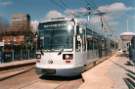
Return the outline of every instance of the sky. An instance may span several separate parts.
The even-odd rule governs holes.
[[[94,10],[99,10],[106,13],[103,17],[104,18],[106,23],[107,23],[106,27],[107,29],[107,25],[112,30],[113,34],[119,35],[120,34],[125,31],[127,31],[127,27],[128,27],[128,31],[135,32],[135,0],[0,0],[0,16],[8,20],[10,20],[12,15],[16,13],[26,13],[30,14],[32,21],[37,22],[43,21],[44,20],[48,18],[60,16],[64,16],[69,15],[67,16],[76,15],[80,12],[82,13],[86,13],[86,7],[88,7],[88,6]],[[90,23],[95,25],[96,26],[101,23],[100,18],[99,16],[95,15],[94,16],[92,15],[90,19]],[[128,26],[127,24],[128,22]]]

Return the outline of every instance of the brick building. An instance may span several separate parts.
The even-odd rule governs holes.
[[[11,20],[10,25],[7,30],[4,31],[0,33],[0,42],[4,42],[3,56],[4,62],[7,62],[15,60],[20,60],[33,58],[35,53],[35,44],[33,40],[34,35],[33,34],[30,29],[31,29],[30,26],[30,16],[27,14],[16,14],[12,16]]]

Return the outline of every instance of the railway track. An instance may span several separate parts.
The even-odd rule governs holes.
[[[82,80],[81,76],[76,77],[72,78],[57,77],[45,76],[40,76],[42,77],[37,76],[36,72],[35,74],[35,70],[34,68],[26,72],[19,75],[17,75],[13,77],[9,78],[5,80],[0,81],[0,89],[2,88],[3,89],[46,89],[44,88],[49,89],[76,89],[83,83]]]
[[[0,71],[0,81],[4,80],[11,77],[24,73],[28,71],[29,71],[34,68],[34,65],[28,65],[30,66],[25,66],[11,69],[5,70]]]
[[[18,89],[35,89],[38,87],[34,88],[36,87],[34,86],[41,85],[41,83],[43,82],[44,83],[44,87],[38,86],[39,87],[41,88],[39,89],[44,89],[46,87],[48,89],[78,89],[81,84],[83,83],[81,79],[76,79],[78,80],[63,81],[61,81],[58,83],[59,82],[55,83],[54,82],[53,80],[49,81],[46,81],[42,82],[44,81],[41,82],[41,80],[37,80],[27,84],[21,87],[15,88]],[[51,85],[53,86],[50,86]]]
[[[2,89],[46,89],[44,88],[49,89],[75,89],[79,88],[79,87],[83,82],[83,80],[81,76],[73,77],[74,78],[57,77],[43,76],[39,77],[35,72],[35,69],[33,65],[31,66],[29,66],[30,69],[27,71],[21,74],[17,75],[13,77],[11,77],[7,79],[0,81],[0,89],[1,89],[2,86]],[[88,69],[89,69],[97,65],[105,60],[109,58],[109,57],[105,58],[104,58],[100,61],[99,62],[97,61],[94,63],[90,65]],[[28,68],[28,66],[24,67],[23,66],[22,69],[24,69],[27,67]],[[16,70],[20,70],[21,68],[17,68]],[[12,71],[10,70],[6,72]],[[8,86],[3,86],[6,85]]]

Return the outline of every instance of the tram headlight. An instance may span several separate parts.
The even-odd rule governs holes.
[[[66,60],[72,60],[73,58],[73,54],[63,54],[63,59]]]
[[[36,59],[41,59],[41,54],[36,54]]]
[[[36,57],[37,61],[35,62],[39,63],[41,58],[41,54],[36,54]]]

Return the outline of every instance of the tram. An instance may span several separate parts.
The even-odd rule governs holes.
[[[111,50],[110,43],[108,43],[108,39],[98,33],[94,31],[86,24],[79,24],[79,22],[77,19],[73,18],[67,18],[63,17],[65,18],[53,18],[50,20],[43,22],[40,23],[38,29],[38,43],[37,41],[38,47],[37,45],[38,50],[36,54],[37,61],[36,65],[36,69],[39,74],[51,75],[58,76],[75,76],[80,74],[84,71],[86,66],[87,66],[91,63],[93,63],[98,60],[100,60],[101,57],[105,56],[109,53],[111,53],[110,48]]]

